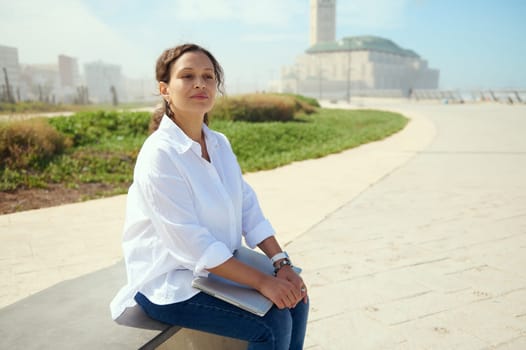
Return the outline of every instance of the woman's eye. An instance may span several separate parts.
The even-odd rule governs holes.
[[[182,78],[185,79],[189,79],[193,78],[193,75],[189,74],[185,74],[187,75],[183,75]]]
[[[214,78],[214,76],[210,75],[206,75],[204,78],[208,80],[213,80]]]

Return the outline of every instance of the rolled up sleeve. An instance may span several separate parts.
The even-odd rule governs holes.
[[[232,254],[224,244],[220,242],[215,242],[210,245],[199,259],[196,264],[194,270],[194,275],[198,276],[202,276],[207,274],[206,270],[220,265],[233,256]]]

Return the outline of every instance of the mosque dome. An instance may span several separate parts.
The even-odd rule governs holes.
[[[391,40],[375,36],[354,36],[352,37],[345,37],[339,41],[321,42],[317,43],[306,50],[306,53],[311,54],[333,52],[360,51],[374,51],[394,54],[401,56],[419,58],[418,54],[411,50],[401,48]]]

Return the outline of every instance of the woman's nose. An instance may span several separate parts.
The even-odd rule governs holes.
[[[196,78],[195,84],[195,88],[204,88],[206,86],[205,82],[203,78]]]

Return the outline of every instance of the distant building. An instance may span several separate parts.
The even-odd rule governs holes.
[[[400,47],[389,39],[373,36],[366,36],[346,37],[338,41],[334,40],[335,17],[336,1],[311,0],[311,45],[304,54],[297,57],[295,65],[282,68],[281,80],[272,89],[281,92],[291,92],[323,99],[343,99],[350,100],[351,95],[406,96],[415,89],[438,89],[439,71],[428,67],[428,63],[413,51]]]
[[[60,82],[60,90],[61,102],[72,104],[71,103],[79,102],[79,93],[78,89],[81,85],[79,71],[78,62],[76,58],[65,55],[58,55],[58,67]]]
[[[109,64],[99,61],[85,64],[84,67],[86,84],[88,88],[89,97],[91,102],[98,103],[112,103],[112,94],[111,90],[113,86],[116,90],[119,102],[127,99],[124,87],[124,80],[121,71],[121,66],[112,64]]]
[[[78,63],[77,59],[69,56],[63,55],[58,55],[58,63],[60,79],[60,83],[61,87],[69,87],[73,88],[79,85],[79,74]]]
[[[12,95],[10,96],[17,101],[24,98],[20,80],[20,68],[17,48],[0,45],[0,100],[5,101],[9,100],[8,93]],[[7,87],[6,78],[9,82],[9,92]],[[5,73],[3,72],[5,67]]]

